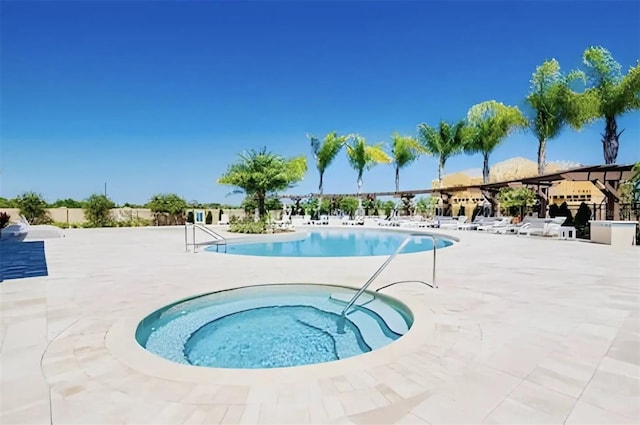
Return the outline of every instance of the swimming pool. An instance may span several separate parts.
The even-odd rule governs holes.
[[[299,238],[292,240],[244,243],[230,243],[227,248],[227,253],[232,254],[262,256],[307,257],[331,257],[391,255],[408,235],[408,233],[369,229],[350,230],[342,229],[324,229],[322,230],[311,230]],[[430,236],[414,236],[402,252],[407,253],[426,251],[433,249],[433,241]],[[452,245],[453,241],[443,238],[437,238],[437,249]],[[217,252],[217,246],[206,247],[205,251]]]
[[[337,325],[342,311],[356,290],[340,286],[300,284],[274,284],[239,288],[200,296],[175,303],[155,311],[140,322],[136,331],[136,340],[147,350],[173,362],[197,366],[223,368],[275,368],[305,365],[339,360],[372,351],[391,343],[409,331],[414,318],[408,308],[393,298],[377,293],[365,292],[347,313],[345,327]]]

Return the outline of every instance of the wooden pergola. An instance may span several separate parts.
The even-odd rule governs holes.
[[[457,192],[468,191],[480,191],[490,202],[494,202],[495,196],[500,189],[507,187],[529,187],[535,190],[541,204],[541,214],[544,213],[548,204],[549,188],[560,181],[580,181],[593,183],[607,198],[607,219],[613,219],[615,211],[620,202],[619,185],[621,181],[630,180],[633,174],[632,169],[633,165],[621,165],[611,164],[580,167],[569,169],[554,173],[484,184],[452,186],[441,188],[422,189],[393,192],[364,192],[359,194],[355,193],[327,194],[312,193],[304,195],[280,195],[280,199],[290,199],[296,201],[307,198],[312,198],[322,196],[323,198],[352,197],[374,198],[382,196],[390,196],[402,198],[412,198],[416,195],[425,194],[439,194],[445,203]]]

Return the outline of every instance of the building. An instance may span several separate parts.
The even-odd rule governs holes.
[[[576,211],[582,202],[598,205],[606,201],[604,194],[592,183],[587,181],[560,181],[549,188],[549,205],[554,204],[560,205],[565,201],[571,210]],[[489,182],[507,181],[536,176],[537,172],[537,163],[525,158],[518,157],[497,163],[490,168]],[[432,182],[432,188],[480,185],[482,181],[482,171],[478,169],[471,169],[444,175],[441,187],[437,179]],[[480,191],[471,189],[453,193],[450,200],[453,215],[458,215],[461,206],[465,206],[465,215],[471,217],[474,208],[478,205],[482,204],[485,200]],[[546,173],[553,173],[580,166],[580,164],[568,162],[551,162],[546,165],[545,169]]]

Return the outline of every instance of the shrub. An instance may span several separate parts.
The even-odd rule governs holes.
[[[551,204],[549,207],[549,216],[552,218],[554,218],[558,216],[559,208],[557,204]]]
[[[590,228],[589,221],[591,218],[591,210],[583,201],[580,205],[578,210],[574,219],[574,224],[573,224],[576,229],[576,237],[584,239],[590,239]]]
[[[267,219],[262,219],[256,222],[250,218],[246,218],[243,220],[235,220],[232,224],[230,219],[230,224],[229,231],[235,233],[258,234],[266,233],[267,223]]]
[[[161,216],[165,216],[169,219],[169,223],[178,224],[184,216],[184,212],[188,207],[187,202],[176,194],[155,194],[146,205],[155,215],[158,222]]]
[[[212,212],[209,210],[206,215],[205,220],[205,224],[209,225],[213,223],[213,219]]]
[[[114,202],[109,199],[106,195],[100,194],[93,194],[85,202],[83,207],[88,224],[91,227],[113,227],[115,224],[110,215],[110,210],[115,207]]]
[[[0,215],[0,229],[1,229],[7,226],[9,222],[10,216],[5,212],[1,212]]]
[[[353,197],[346,197],[341,199],[340,204],[340,208],[348,215],[352,217],[353,217],[358,207],[358,199]]]
[[[568,217],[567,218],[563,224],[565,226],[571,226],[573,223],[573,218],[572,214],[568,208],[567,203],[563,202],[558,209],[557,217],[562,217]]]
[[[65,222],[57,222],[55,221],[51,224],[62,229],[66,229],[72,226],[69,223]]]
[[[41,195],[33,192],[27,192],[15,198],[15,202],[20,210],[20,214],[25,217],[28,222],[35,225],[52,223],[52,221],[47,210],[48,204]]]
[[[187,216],[187,223],[194,223],[194,215],[193,211],[188,211]]]
[[[153,220],[146,219],[134,217],[133,218],[126,220],[117,221],[116,223],[117,227],[141,227],[150,226],[153,224]]]

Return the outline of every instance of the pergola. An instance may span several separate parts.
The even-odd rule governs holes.
[[[404,198],[412,198],[416,195],[423,194],[438,194],[446,202],[457,192],[478,190],[488,199],[493,202],[496,194],[500,189],[507,187],[529,187],[534,189],[541,203],[541,213],[545,212],[548,202],[549,188],[560,181],[581,181],[593,183],[607,198],[607,219],[613,219],[615,210],[620,201],[620,196],[618,189],[621,181],[630,180],[633,174],[632,169],[633,165],[621,165],[611,164],[580,167],[569,169],[554,173],[484,184],[454,186],[439,188],[423,189],[394,192],[366,192],[360,193],[322,194],[322,198],[349,197],[355,197],[360,196],[366,198],[370,197],[389,196]],[[320,194],[312,193],[305,195],[281,195],[280,199],[290,199],[296,201],[306,198],[320,197]]]

